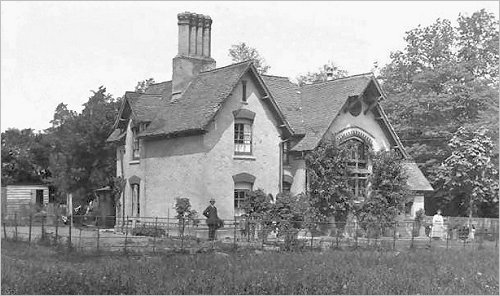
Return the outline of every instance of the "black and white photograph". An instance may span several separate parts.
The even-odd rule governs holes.
[[[0,1],[1,193],[1,294],[10,295],[434,295],[499,295],[499,1]]]

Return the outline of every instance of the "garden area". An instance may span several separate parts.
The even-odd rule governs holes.
[[[387,251],[365,250],[347,251],[329,250],[322,252],[261,252],[254,250],[244,250],[228,253],[216,251],[200,254],[178,254],[147,256],[86,255],[76,252],[68,253],[42,246],[3,240],[2,245],[2,294],[472,294],[499,295],[498,249],[488,249],[472,251],[466,249],[457,249],[452,251],[419,249],[404,251]]]

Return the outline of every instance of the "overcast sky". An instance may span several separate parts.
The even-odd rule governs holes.
[[[126,90],[133,90],[138,81],[152,77],[158,82],[171,80],[171,62],[177,51],[177,13],[187,11],[209,15],[214,21],[212,28],[212,56],[220,67],[231,63],[228,53],[229,46],[243,41],[258,50],[271,67],[269,74],[291,77],[310,71],[314,71],[330,60],[351,74],[370,72],[376,60],[381,66],[389,61],[390,52],[404,48],[404,33],[420,25],[429,25],[439,18],[451,19],[455,25],[459,13],[470,15],[484,7],[498,17],[498,1],[385,2],[144,2],[1,2],[1,131],[11,127],[42,129],[48,128],[56,107],[62,101],[70,108],[79,112],[93,91],[103,84],[114,97],[121,97]]]

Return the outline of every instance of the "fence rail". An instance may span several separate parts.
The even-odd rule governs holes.
[[[393,250],[405,248],[469,248],[476,249],[498,247],[499,233],[498,220],[492,220],[488,223],[476,224],[473,229],[448,219],[440,229],[431,229],[425,222],[419,226],[413,221],[401,221],[390,224],[373,223],[363,224],[354,222],[342,223],[292,221],[268,221],[240,218],[224,221],[224,226],[218,230],[216,242],[208,242],[208,225],[202,220],[184,220],[162,217],[127,217],[123,220],[117,220],[114,228],[107,228],[107,221],[115,217],[101,217],[73,216],[72,221],[57,215],[40,215],[22,216],[14,215],[2,221],[2,238],[6,239],[47,244],[79,251],[117,251],[125,253],[136,252],[170,252],[181,251],[198,252],[216,244],[233,249],[248,247],[267,250],[316,250],[332,248],[375,248]]]

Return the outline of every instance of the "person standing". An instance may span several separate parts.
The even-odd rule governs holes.
[[[215,199],[211,197],[210,201],[210,205],[204,210],[203,215],[207,218],[206,222],[208,226],[209,230],[209,240],[213,241],[214,239],[215,241],[216,231],[220,224],[220,220],[217,213],[217,209],[215,206]]]
[[[436,214],[433,216],[432,223],[432,230],[431,237],[433,238],[437,238],[441,239],[443,236],[444,225],[444,221],[442,216],[441,213],[442,213],[440,209],[438,209]]]

